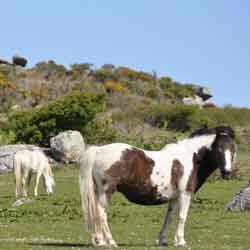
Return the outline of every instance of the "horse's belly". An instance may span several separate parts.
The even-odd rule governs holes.
[[[139,186],[135,185],[123,184],[124,185],[119,185],[117,186],[117,190],[123,194],[128,200],[134,203],[142,205],[157,205],[165,203],[169,200],[168,197],[166,197],[157,192],[157,187],[147,186]]]

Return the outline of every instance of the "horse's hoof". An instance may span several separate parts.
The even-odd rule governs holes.
[[[113,247],[118,247],[117,243],[113,240],[110,240],[109,243],[110,246]]]
[[[106,241],[102,239],[95,238],[95,240],[94,238],[92,242],[93,246],[98,247],[107,246],[108,245]]]
[[[167,246],[168,244],[167,245],[167,240],[165,239],[157,239],[156,242],[157,245],[160,246]]]
[[[174,245],[176,246],[174,247],[180,247],[178,246],[182,247],[186,246],[186,241],[184,240],[179,241],[178,242],[176,241]]]

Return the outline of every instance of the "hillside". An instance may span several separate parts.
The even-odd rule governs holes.
[[[170,76],[158,77],[156,73],[150,73],[139,71],[125,67],[117,67],[111,64],[106,64],[99,68],[94,68],[92,64],[84,63],[71,65],[70,69],[51,61],[36,64],[33,68],[25,68],[15,64],[0,62],[0,143],[5,144],[15,142],[26,142],[46,145],[47,138],[66,128],[79,129],[88,143],[101,144],[117,141],[123,141],[150,149],[158,149],[166,144],[184,136],[191,131],[205,125],[210,126],[221,124],[229,124],[237,130],[239,141],[244,144],[250,143],[249,133],[250,109],[236,108],[229,106],[220,109],[213,104],[204,102],[213,95],[208,89],[197,84],[183,84],[174,80]],[[62,109],[68,114],[68,127],[57,119],[60,114],[63,118]],[[88,98],[82,103],[92,103],[91,109],[86,104],[84,109],[78,108],[81,98]],[[89,108],[89,116],[82,115]],[[78,117],[86,119],[82,124]],[[85,97],[88,92],[93,97]],[[86,95],[83,97],[79,96],[79,92]],[[98,100],[98,105],[94,105],[95,100]],[[74,114],[74,118],[70,117],[70,113]],[[71,100],[67,99],[70,94]]]

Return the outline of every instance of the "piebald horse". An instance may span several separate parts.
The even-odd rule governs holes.
[[[234,131],[229,127],[221,126],[210,129],[204,128],[195,132],[188,138],[178,142],[168,145],[160,151],[148,151],[125,144],[117,143],[101,146],[94,146],[85,151],[80,160],[80,188],[83,211],[87,228],[91,235],[93,245],[98,246],[116,246],[107,222],[107,215],[106,210],[112,195],[115,191],[121,192],[129,201],[143,205],[156,205],[169,202],[167,213],[157,241],[159,245],[166,245],[168,227],[171,221],[171,216],[177,205],[179,206],[178,215],[178,224],[175,236],[175,245],[182,246],[186,244],[184,237],[184,228],[190,204],[192,194],[196,192],[204,183],[214,170],[219,168],[223,178],[228,178],[231,174],[233,162],[235,160],[236,152],[235,136]]]
[[[29,186],[31,178],[33,173],[36,173],[36,181],[35,185],[34,194],[36,197],[38,194],[38,190],[39,180],[42,175],[44,178],[44,183],[46,190],[47,194],[52,194],[55,183],[53,175],[49,161],[45,154],[40,150],[28,150],[24,149],[26,150],[21,150],[15,153],[13,161],[14,161],[14,171],[16,186],[16,198],[26,198],[28,194],[27,190],[27,186]]]

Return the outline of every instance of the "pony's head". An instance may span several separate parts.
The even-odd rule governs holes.
[[[215,166],[218,167],[221,173],[222,178],[228,179],[231,175],[234,161],[235,161],[236,155],[236,151],[235,134],[232,128],[228,126],[220,126],[213,128],[203,127],[203,128],[196,131],[192,134],[191,133],[191,137],[200,136],[198,135],[212,134],[216,135],[213,143],[211,147],[211,156],[213,160],[212,161]]]
[[[234,161],[235,161],[236,157],[236,150],[235,135],[233,130],[229,127],[225,127],[223,126],[215,128],[216,132],[216,136],[215,140],[213,144],[214,156],[222,176],[224,179],[228,179],[231,175]]]

